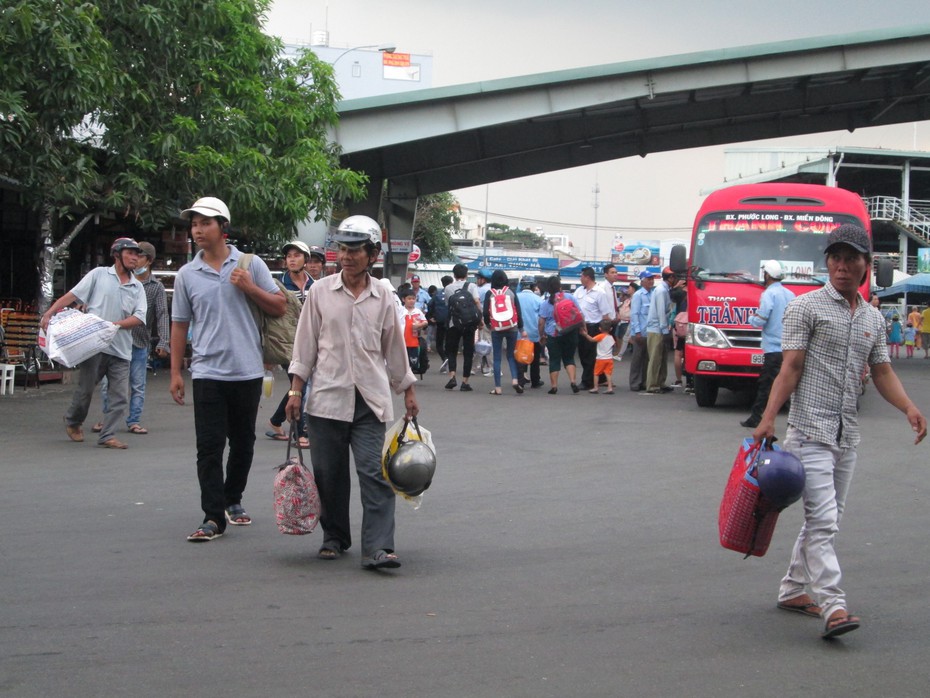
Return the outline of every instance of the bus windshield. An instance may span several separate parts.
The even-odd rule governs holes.
[[[785,273],[784,280],[789,283],[823,283],[827,274],[824,256],[827,234],[840,225],[850,223],[863,226],[859,220],[851,215],[770,211],[755,212],[737,211],[722,211],[709,213],[700,221],[696,230],[692,254],[692,272],[696,278],[750,282],[762,279],[761,269],[763,261],[773,259],[779,261]]]

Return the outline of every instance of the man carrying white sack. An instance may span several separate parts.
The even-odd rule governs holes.
[[[61,310],[75,303],[84,305],[88,313],[115,324],[120,330],[108,347],[81,363],[79,383],[64,418],[67,436],[74,442],[84,441],[83,426],[95,388],[105,376],[109,385],[109,410],[105,415],[102,429],[98,438],[98,445],[105,448],[126,449],[126,445],[115,438],[116,429],[123,421],[128,404],[129,382],[129,371],[132,349],[131,329],[144,324],[147,310],[146,296],[142,284],[132,275],[142,251],[137,241],[122,236],[113,242],[110,252],[114,263],[112,267],[98,267],[92,270],[72,289],[55,302],[41,318],[41,327],[46,331],[51,317]]]

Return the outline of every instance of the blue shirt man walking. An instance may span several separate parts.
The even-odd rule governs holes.
[[[763,363],[757,386],[756,396],[749,417],[740,423],[742,427],[755,428],[759,424],[768,399],[772,384],[780,371],[782,363],[782,342],[783,320],[785,309],[790,301],[794,300],[795,295],[782,285],[783,271],[778,260],[768,260],[763,263],[763,279],[766,287],[760,299],[759,308],[750,319],[750,324],[762,329],[762,337]]]

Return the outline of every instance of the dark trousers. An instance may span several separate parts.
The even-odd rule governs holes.
[[[633,392],[646,389],[646,374],[648,363],[648,356],[646,340],[644,336],[640,335],[632,335],[630,341],[633,346],[632,355],[630,365],[629,380],[630,388]]]
[[[542,345],[538,341],[534,343],[534,355],[532,363],[528,365],[520,363],[518,363],[518,368],[520,372],[519,382],[521,386],[527,384],[526,373],[527,366],[530,372],[530,378],[529,382],[534,385],[538,385],[541,381],[540,374],[540,363],[542,352]]]
[[[285,408],[290,396],[285,394],[279,404],[269,421],[274,427],[281,427],[286,420]],[[297,429],[298,437],[302,438],[306,437],[306,421],[305,416],[297,422]],[[305,382],[303,391],[302,404],[306,396],[307,386],[310,384]],[[287,374],[288,382],[289,387],[294,374]],[[285,372],[288,367],[283,365]]]
[[[435,342],[436,350],[442,361],[445,361],[447,357],[446,342],[447,329],[445,323],[437,323],[435,326]]]
[[[475,328],[458,328],[454,326],[448,326],[446,333],[446,358],[448,362],[448,373],[455,373],[457,369],[457,356],[459,344],[461,341],[463,358],[463,366],[462,377],[468,379],[471,375],[473,358],[474,354]]]
[[[197,451],[197,469],[201,492],[201,501],[206,521],[213,520],[223,532],[226,526],[224,511],[226,507],[240,503],[246,486],[253,458],[255,437],[255,425],[262,387],[262,378],[242,381],[222,381],[210,379],[193,379],[194,414]],[[227,439],[229,443],[229,455],[224,479],[223,458]]]
[[[577,347],[579,361],[582,371],[580,386],[583,389],[590,389],[594,387],[594,369],[597,353],[597,345],[581,337]],[[600,333],[600,328],[599,323],[586,323],[586,328],[589,336],[593,337]]]
[[[362,505],[361,543],[363,556],[370,556],[378,550],[394,551],[395,513],[396,494],[382,475],[381,457],[385,434],[385,426],[372,411],[356,389],[353,421],[349,422],[310,415],[308,420],[311,443],[310,450],[315,480],[318,488],[322,509],[320,521],[323,531],[323,546],[338,550],[346,550],[351,546],[350,509],[351,478],[350,465],[350,448],[354,458]]]
[[[758,381],[756,395],[751,411],[751,418],[760,419],[765,409],[768,399],[772,384],[779,373],[784,355],[780,352],[765,353],[761,372]]]

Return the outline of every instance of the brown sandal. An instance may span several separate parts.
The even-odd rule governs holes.
[[[147,429],[138,424],[134,424],[128,427],[128,432],[134,434],[147,434],[149,433]]]

